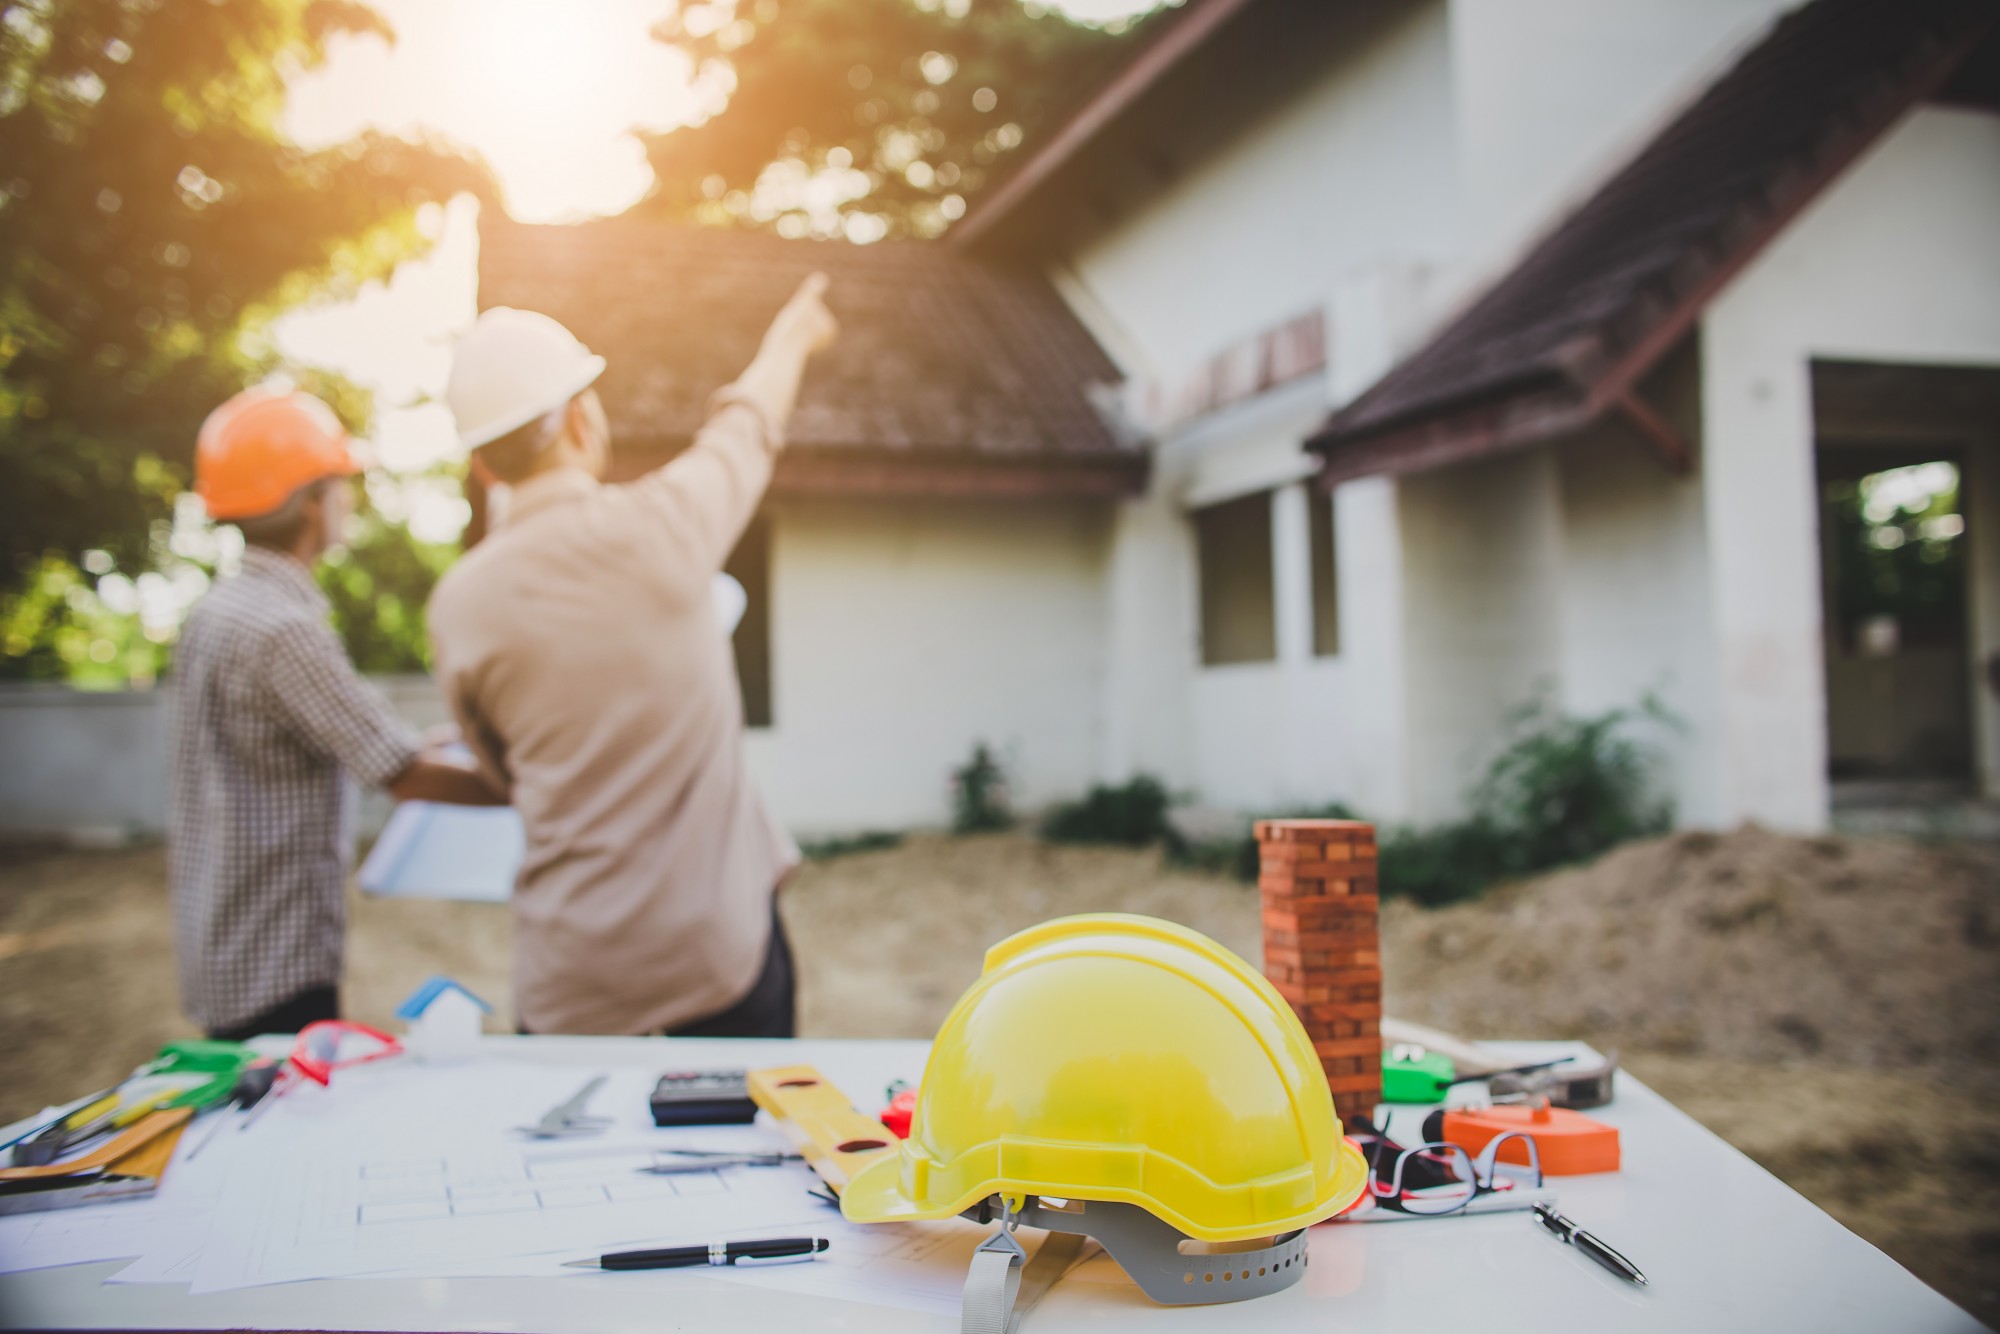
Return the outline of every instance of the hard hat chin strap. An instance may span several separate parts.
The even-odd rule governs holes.
[[[963,1217],[982,1224],[998,1217],[1003,1226],[975,1251],[965,1292],[962,1331],[1011,1334],[1007,1313],[1013,1307],[1015,1321],[1078,1260],[1086,1237],[1101,1246],[1153,1301],[1168,1305],[1212,1304],[1250,1299],[1288,1288],[1303,1276],[1309,1249],[1309,1231],[1301,1228],[1270,1237],[1231,1243],[1198,1243],[1142,1207],[1120,1203],[995,1194],[964,1211]],[[1023,1265],[1024,1251],[1012,1233],[1021,1225],[1050,1232],[1031,1261]]]
[[[1013,1334],[1021,1319],[1081,1257],[1086,1238],[1076,1233],[1049,1232],[1031,1262],[1014,1234],[1019,1222],[1012,1197],[1001,1195],[1002,1216],[999,1228],[981,1243],[972,1256],[963,1293],[961,1311],[961,1334]]]

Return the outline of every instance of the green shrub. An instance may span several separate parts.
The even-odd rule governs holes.
[[[889,831],[865,831],[854,835],[833,837],[815,840],[800,840],[799,846],[802,853],[808,860],[821,861],[851,854],[893,848],[901,845],[905,838],[901,833]]]
[[[1511,856],[1523,870],[1538,870],[1583,860],[1624,841],[1665,831],[1672,823],[1671,805],[1648,798],[1654,757],[1651,750],[1626,734],[1631,724],[1648,721],[1673,726],[1673,719],[1650,695],[1635,709],[1619,709],[1580,719],[1555,715],[1539,702],[1516,714],[1514,740],[1494,759],[1472,796],[1476,816],[1507,832],[1512,844]]]
[[[1476,817],[1462,821],[1424,828],[1399,827],[1385,832],[1379,842],[1379,882],[1383,896],[1406,897],[1428,907],[1474,897],[1508,874],[1510,863],[1508,835],[1485,819]]]
[[[1166,788],[1156,779],[1141,775],[1120,786],[1094,785],[1081,800],[1056,806],[1045,816],[1040,831],[1043,838],[1060,843],[1144,846],[1163,840],[1171,831],[1165,816],[1171,798]]]
[[[953,832],[960,834],[1007,829],[1013,826],[1014,820],[1008,803],[1006,778],[1003,768],[984,742],[975,745],[971,758],[965,766],[953,772]]]
[[[1431,905],[1473,897],[1495,882],[1585,860],[1625,841],[1663,832],[1671,826],[1671,805],[1650,798],[1653,750],[1628,735],[1631,724],[1647,722],[1676,727],[1676,721],[1650,696],[1636,708],[1614,710],[1588,717],[1562,717],[1540,700],[1515,714],[1511,738],[1470,792],[1471,813],[1464,820],[1422,829],[1402,828],[1387,832],[1380,843],[1380,882],[1384,896],[1403,896]]]

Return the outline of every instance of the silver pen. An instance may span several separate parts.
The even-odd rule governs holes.
[[[1536,1203],[1532,1209],[1534,1218],[1550,1233],[1581,1251],[1598,1264],[1622,1278],[1641,1286],[1648,1286],[1648,1279],[1635,1265],[1602,1241],[1556,1211],[1551,1205]]]

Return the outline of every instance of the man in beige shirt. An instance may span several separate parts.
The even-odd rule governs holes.
[[[512,489],[503,524],[444,575],[428,609],[438,678],[484,774],[510,796],[526,827],[526,854],[515,892],[517,1017],[524,1032],[790,1037],[793,1027],[790,957],[772,897],[799,854],[757,796],[742,756],[743,710],[728,640],[717,622],[710,585],[764,494],[807,358],[836,334],[817,274],[779,312],[744,375],[714,397],[709,418],[685,453],[628,485],[601,485],[611,445],[605,414],[591,386],[604,364],[547,317],[502,308],[485,311],[457,350],[448,395],[475,469]]]

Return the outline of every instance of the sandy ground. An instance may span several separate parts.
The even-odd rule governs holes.
[[[1880,839],[1792,839],[1749,830],[1723,837],[1684,834],[1622,848],[1592,866],[1501,889],[1484,901],[1431,913],[1395,904],[1383,919],[1392,1011],[1476,1035],[1581,1037],[1623,1052],[1628,1066],[1709,1127],[1991,1324],[2000,1315],[2000,906],[2000,848]],[[801,1031],[820,1036],[928,1036],[998,938],[1053,915],[1101,908],[1150,913],[1189,923],[1254,959],[1259,931],[1255,892],[1233,882],[1166,869],[1153,852],[1048,847],[1020,834],[914,838],[901,847],[806,866],[785,894],[784,911],[800,959]],[[112,1081],[171,1035],[193,1031],[178,1015],[161,852],[61,853],[0,849],[0,1119]],[[399,998],[431,972],[450,973],[506,1008],[512,925],[499,906],[354,899],[346,999],[352,1017],[384,1023]]]

